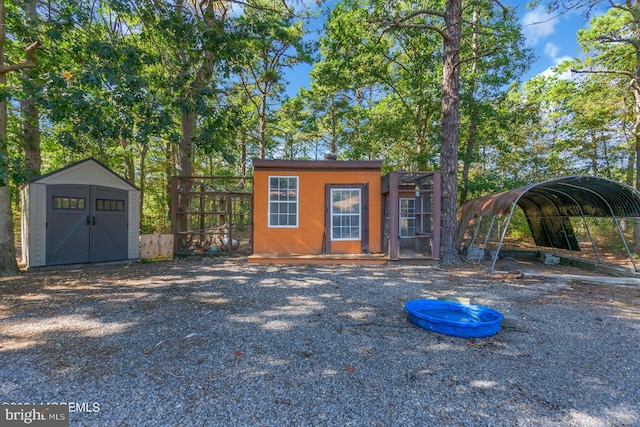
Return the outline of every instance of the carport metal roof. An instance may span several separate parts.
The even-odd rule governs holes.
[[[625,184],[603,178],[591,176],[569,176],[524,186],[516,189],[495,194],[472,200],[464,204],[460,210],[458,226],[458,244],[462,242],[467,227],[480,217],[496,217],[508,215],[507,227],[516,205],[522,209],[528,222],[535,242],[538,246],[580,251],[568,217],[604,217],[613,218],[618,226],[617,218],[640,217],[640,192]],[[505,226],[494,258],[493,267],[506,232]]]

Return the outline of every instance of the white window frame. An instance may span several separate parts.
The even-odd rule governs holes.
[[[399,238],[405,238],[414,237],[416,228],[416,202],[415,198],[399,198]],[[403,233],[403,220],[413,220],[413,227],[414,233],[412,234]],[[403,201],[413,201],[413,212],[409,213],[410,212],[403,212],[402,205]]]
[[[362,188],[331,188],[330,199],[330,213],[331,225],[330,223],[331,231],[331,241],[362,241]],[[334,236],[334,218],[338,216],[346,217],[356,215],[353,213],[334,213],[333,197],[335,192],[348,192],[358,192],[358,210],[357,214],[358,218],[358,226],[357,224],[358,237],[338,238]]]
[[[268,219],[267,217],[268,228],[298,228],[299,224],[299,176],[268,176]],[[278,191],[280,188],[272,188],[272,179],[279,179],[295,180],[295,198],[292,200],[272,200],[272,191]],[[286,205],[286,206],[295,205],[295,225],[285,224],[272,224],[272,203],[278,204],[279,206]],[[282,215],[290,215],[288,212]],[[281,215],[279,211],[276,215]]]

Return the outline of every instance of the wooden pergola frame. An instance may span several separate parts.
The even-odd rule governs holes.
[[[183,247],[185,240],[192,241],[196,235],[199,242],[216,240],[229,242],[222,249],[230,255],[233,251],[234,234],[240,227],[249,229],[249,241],[253,242],[253,180],[249,177],[191,176],[193,177],[174,176],[171,183],[171,220],[175,254],[188,253]],[[238,221],[237,214],[233,209],[237,201],[249,203],[250,207],[248,212],[241,214],[246,217],[244,221]],[[198,227],[194,228],[189,225],[191,216],[198,217]]]
[[[426,223],[430,225],[427,230],[423,229],[416,232],[414,239],[430,239],[431,250],[430,259],[440,259],[441,211],[441,177],[439,172],[416,172],[394,171],[384,176],[382,180],[382,192],[384,196],[383,205],[383,221],[387,222],[383,226],[383,248],[387,247],[389,260],[398,260],[402,258],[400,244],[400,213],[399,209],[400,193],[410,191],[415,192],[416,198],[423,200],[432,200],[428,210],[423,210],[415,213],[416,223]]]

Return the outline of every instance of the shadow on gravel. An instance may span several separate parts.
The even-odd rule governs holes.
[[[15,278],[0,279],[0,393],[3,402],[71,402],[99,404],[100,412],[79,410],[72,414],[72,425],[526,425],[543,426],[640,425],[640,380],[637,367],[640,361],[640,289],[538,280],[511,280],[471,268],[449,271],[427,266],[358,267],[348,266],[253,266],[246,263],[197,259],[151,264],[112,265],[29,272]],[[503,328],[496,336],[481,339],[463,339],[426,332],[410,323],[402,308],[406,300],[446,295],[473,298],[514,318],[516,328]]]

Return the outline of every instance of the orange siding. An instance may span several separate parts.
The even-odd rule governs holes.
[[[373,253],[381,253],[381,180],[380,169],[369,168],[361,169],[324,169],[315,167],[306,170],[302,167],[289,169],[274,169],[256,166],[254,173],[254,254],[265,254],[288,255],[296,254],[307,255],[321,254],[323,249],[325,214],[325,184],[369,184],[369,251]],[[298,200],[299,206],[297,228],[273,228],[268,226],[269,176],[297,176],[299,188]],[[331,253],[361,253],[361,241],[332,241],[331,246]]]

